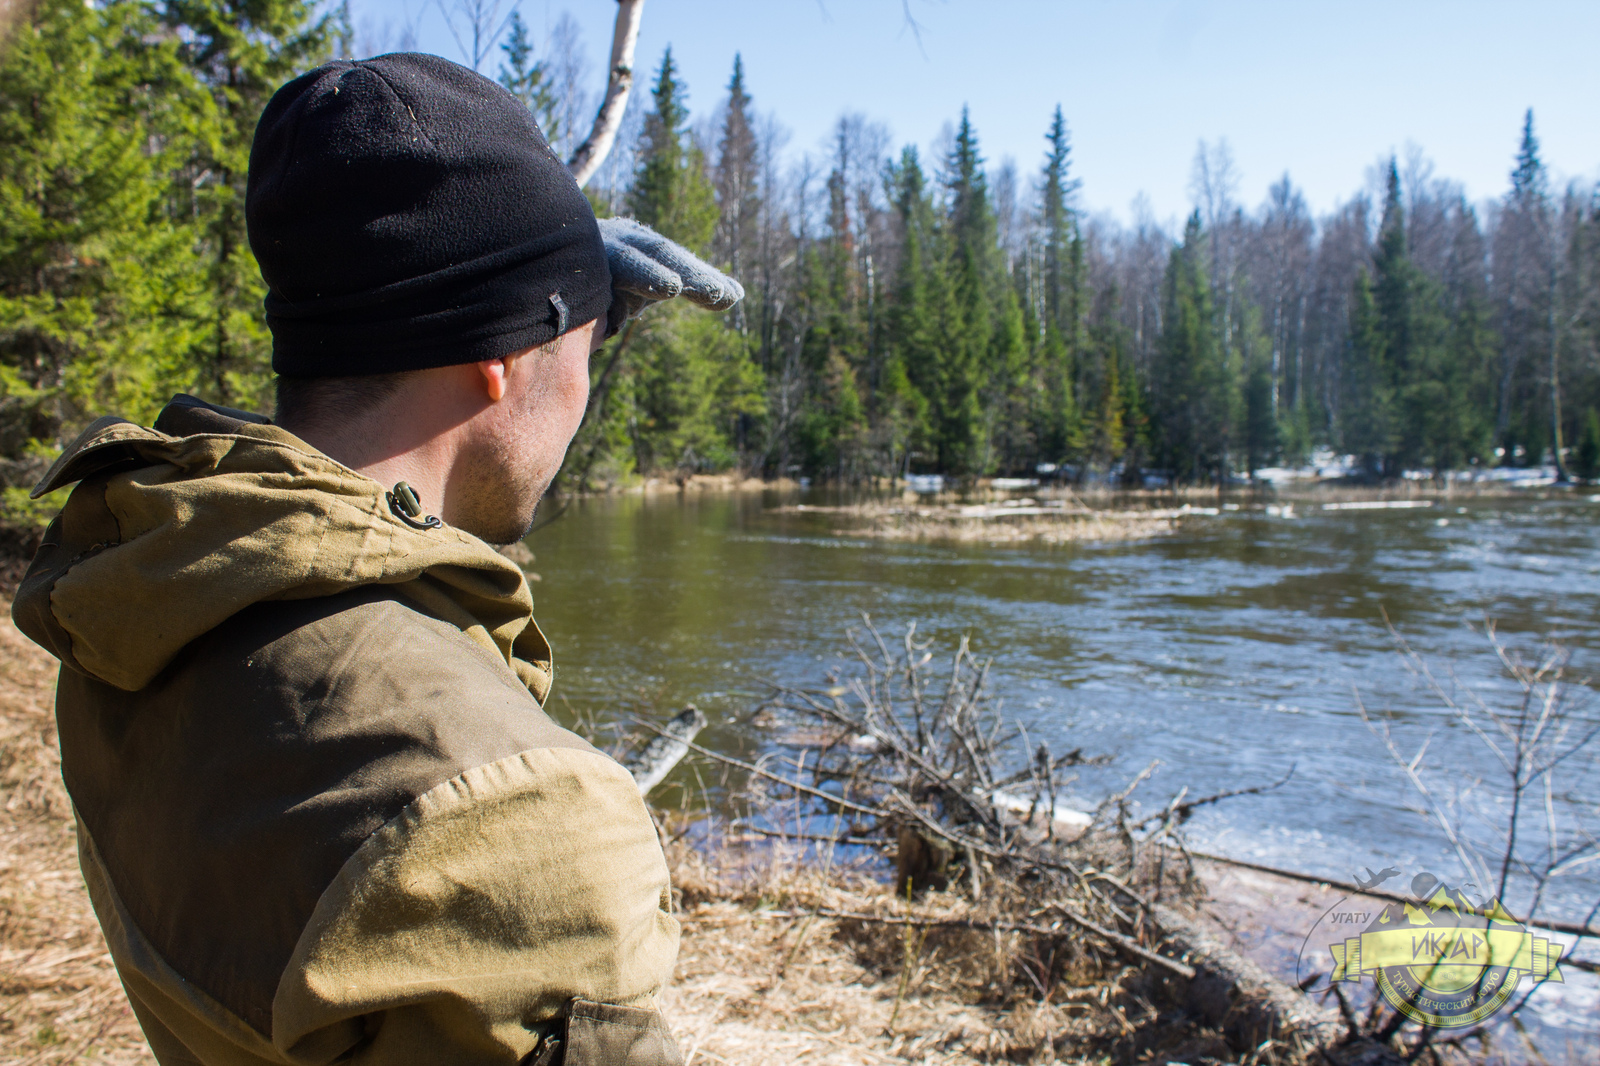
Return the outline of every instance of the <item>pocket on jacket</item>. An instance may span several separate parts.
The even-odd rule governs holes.
[[[568,1004],[558,1028],[527,1060],[529,1066],[683,1066],[681,1052],[659,1010],[621,1006],[574,999]]]

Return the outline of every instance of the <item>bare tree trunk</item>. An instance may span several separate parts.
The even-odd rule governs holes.
[[[1549,336],[1549,378],[1551,421],[1551,445],[1557,481],[1564,483],[1569,480],[1562,456],[1562,438],[1559,375],[1559,337],[1556,305],[1559,291],[1556,271],[1553,265],[1550,274],[1550,287],[1547,325]]]
[[[580,187],[586,184],[598,170],[612,149],[622,122],[634,78],[633,65],[644,0],[618,0],[618,11],[614,32],[607,90],[589,136],[578,146],[567,166]]]

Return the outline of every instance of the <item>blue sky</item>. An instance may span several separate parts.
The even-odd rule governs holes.
[[[908,29],[901,0],[646,0],[638,60],[651,73],[670,42],[698,115],[714,107],[725,88],[735,51],[742,54],[755,103],[793,130],[788,152],[819,151],[838,115],[853,110],[887,125],[895,142],[929,146],[966,104],[991,164],[1010,156],[1026,175],[1039,166],[1049,114],[1059,101],[1069,122],[1084,206],[1128,219],[1133,198],[1143,192],[1159,220],[1173,220],[1188,210],[1190,168],[1198,140],[1227,138],[1239,171],[1239,200],[1253,206],[1286,170],[1319,214],[1363,188],[1374,161],[1414,143],[1435,163],[1437,175],[1461,181],[1474,201],[1499,195],[1505,187],[1525,107],[1533,107],[1546,160],[1560,177],[1600,179],[1600,4],[1597,0],[1387,0],[1325,0],[907,0],[921,33]],[[610,0],[521,0],[522,14],[538,36],[567,10],[582,26],[595,92],[599,91],[616,5]],[[461,59],[432,0],[357,0],[358,22],[415,24],[420,48]]]

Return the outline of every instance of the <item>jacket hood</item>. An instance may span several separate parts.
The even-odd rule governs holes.
[[[416,530],[391,512],[382,485],[337,463],[266,419],[179,395],[162,413],[152,430],[112,416],[99,419],[68,447],[33,492],[36,497],[78,481],[61,514],[52,522],[14,600],[13,616],[19,628],[73,669],[132,692],[150,683],[187,645],[255,602],[323,597],[364,585],[384,584],[496,652],[542,704],[552,677],[549,648],[533,620],[530,590],[521,569],[481,540],[449,526]]]

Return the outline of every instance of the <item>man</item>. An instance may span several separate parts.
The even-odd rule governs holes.
[[[679,1056],[652,999],[668,978],[678,947],[666,867],[651,820],[627,771],[543,715],[553,669],[522,572],[489,546],[521,538],[583,415],[591,351],[632,312],[680,289],[708,306],[732,306],[739,286],[639,225],[597,220],[521,105],[493,83],[435,56],[394,55],[321,67],[282,88],[263,114],[252,153],[247,208],[252,245],[263,270],[279,385],[278,422],[179,396],[148,429],[104,417],[67,449],[36,492],[79,483],[47,534],[14,604],[17,625],[63,660],[57,699],[64,776],[77,813],[82,869],[118,969],[151,1046],[163,1066],[288,1064],[671,1063]]]

